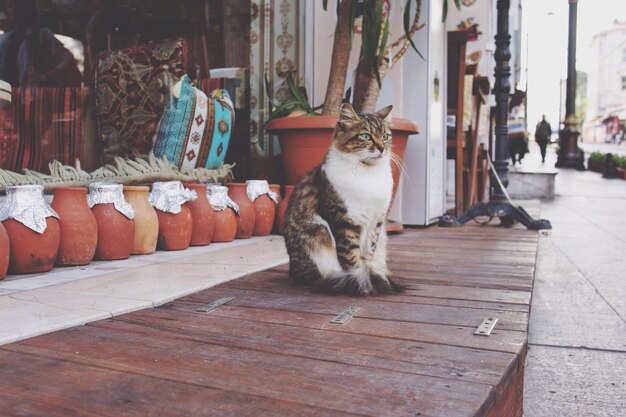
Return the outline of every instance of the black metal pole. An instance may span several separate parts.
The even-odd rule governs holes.
[[[566,95],[566,115],[575,115],[576,111],[575,107],[576,91],[577,80],[576,77],[576,44],[577,22],[577,0],[569,0],[569,19],[568,42],[568,51]]]
[[[577,80],[576,79],[576,44],[577,22],[577,6],[578,0],[569,0],[569,18],[567,67],[568,71],[566,89],[566,114],[563,123],[563,129],[559,134],[559,149],[556,167],[563,168],[569,168],[584,169],[584,155],[580,151],[577,144],[579,135],[575,104]]]
[[[510,75],[511,75],[509,63],[511,56],[510,50],[509,17],[510,0],[497,0],[497,32],[495,36],[496,50],[494,55],[496,63],[494,74],[495,78],[494,90],[496,102],[495,131],[495,159],[494,163],[495,169],[505,188],[508,184],[508,107],[510,88]],[[492,176],[491,181],[491,200],[502,201],[506,199],[504,192],[501,188],[496,179]]]

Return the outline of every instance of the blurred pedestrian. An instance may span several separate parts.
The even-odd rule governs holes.
[[[545,115],[542,115],[542,120],[537,124],[535,132],[535,140],[539,146],[541,151],[542,163],[545,163],[546,150],[549,143],[552,132],[552,129],[550,125],[547,121]]]

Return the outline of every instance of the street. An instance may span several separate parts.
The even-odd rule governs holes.
[[[599,173],[560,169],[556,179],[556,199],[542,202],[542,217],[551,220],[554,229],[540,236],[535,284],[531,309],[528,352],[524,391],[524,416],[529,417],[565,417],[622,416],[626,406],[626,274],[626,181],[618,179],[604,180]],[[531,152],[522,162],[528,166],[540,165],[538,146],[531,142]],[[610,145],[584,145],[585,150],[620,151],[626,153],[626,146]],[[545,164],[553,168],[557,157],[551,149]]]

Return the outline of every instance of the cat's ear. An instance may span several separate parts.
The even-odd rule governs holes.
[[[339,126],[343,128],[344,130],[349,128],[359,121],[360,119],[359,117],[350,103],[346,102],[341,105],[339,117]]]
[[[393,106],[391,105],[388,106],[378,111],[376,114],[382,119],[389,122],[390,121],[390,117]]]

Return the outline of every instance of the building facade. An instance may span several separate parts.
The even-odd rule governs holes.
[[[619,140],[623,132],[626,121],[626,21],[620,21],[616,20],[611,28],[595,35],[592,39],[591,49],[593,56],[593,65],[589,70],[587,82],[587,103],[586,120],[583,126],[583,140],[591,142],[606,142]]]

